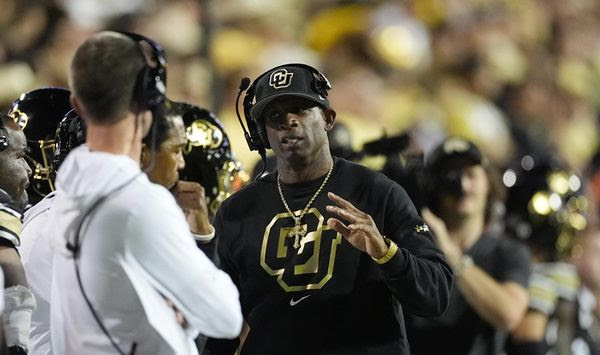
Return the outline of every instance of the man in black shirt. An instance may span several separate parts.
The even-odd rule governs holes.
[[[245,104],[246,117],[251,125],[250,146],[256,148],[272,148],[277,160],[277,170],[264,176],[235,194],[223,203],[214,220],[222,266],[239,288],[243,312],[247,325],[241,352],[247,354],[410,354],[404,327],[403,308],[426,317],[441,315],[446,309],[453,279],[451,271],[403,188],[381,174],[331,155],[327,135],[335,123],[335,114],[326,98],[330,82],[314,68],[300,64],[288,64],[271,69],[257,79],[248,89]],[[233,353],[235,346],[217,351],[215,344],[211,344],[212,353]]]
[[[446,140],[432,152],[427,161],[427,175],[430,187],[429,210],[424,210],[423,217],[434,233],[437,242],[453,269],[456,282],[451,294],[448,310],[442,317],[426,319],[413,315],[407,317],[408,333],[412,354],[419,355],[457,354],[466,355],[485,355],[500,354],[507,332],[517,326],[526,311],[528,300],[526,288],[530,270],[530,255],[526,248],[509,239],[497,237],[488,230],[493,205],[501,198],[500,187],[495,182],[490,165],[475,145],[461,138],[451,137]]]

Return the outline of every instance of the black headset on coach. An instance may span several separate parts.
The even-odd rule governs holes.
[[[323,107],[329,107],[328,95],[327,91],[331,89],[331,85],[329,81],[321,72],[309,65],[298,63],[291,63],[278,66],[267,71],[260,75],[250,84],[250,79],[246,77],[242,79],[236,101],[236,113],[240,124],[243,130],[246,141],[251,151],[257,150],[263,161],[263,171],[266,158],[266,150],[271,148],[267,137],[265,123],[260,117],[256,117],[253,113],[258,102],[263,98],[271,96],[276,97],[288,94],[298,94],[299,89],[306,94],[307,98],[319,103]],[[275,76],[279,74],[284,75],[291,75],[286,70],[293,70],[292,75],[296,75],[302,77],[306,75],[305,71],[307,71],[313,76],[310,80],[310,88],[298,87],[295,85],[296,81],[288,87],[282,88],[285,90],[277,90],[267,85],[262,85],[261,79],[267,75]],[[243,100],[243,106],[247,129],[242,122],[239,110],[239,99],[243,91],[247,91]],[[300,84],[308,82],[305,80],[300,80]]]
[[[164,110],[164,106],[166,101],[166,55],[164,49],[156,42],[144,36],[135,33],[125,32],[118,32],[132,39],[137,43],[141,53],[145,59],[144,50],[142,43],[148,44],[152,50],[152,58],[154,66],[147,64],[141,70],[136,79],[136,83],[134,87],[134,99],[138,112],[142,112],[145,110],[150,110],[153,116],[151,129],[149,134],[155,135],[156,129],[156,123],[159,118],[159,110]],[[136,174],[135,176],[116,188],[100,199],[87,210],[83,215],[74,237],[73,243],[68,242],[66,248],[73,253],[73,259],[77,278],[80,290],[90,310],[98,325],[118,353],[123,355],[127,354],[117,344],[104,325],[100,317],[91,303],[83,287],[79,271],[77,260],[79,256],[80,245],[79,240],[82,227],[87,217],[98,206],[112,195],[128,185],[136,179],[140,174]],[[74,127],[67,127],[67,133],[73,133],[77,134],[77,129],[75,120],[70,120],[69,126],[73,123]],[[132,350],[128,353],[134,353],[137,344],[133,343]]]

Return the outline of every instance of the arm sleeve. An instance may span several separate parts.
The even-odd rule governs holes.
[[[442,253],[435,244],[429,229],[417,213],[415,207],[402,187],[394,185],[387,197],[386,204],[384,234],[395,242],[399,248],[396,254],[386,263],[381,265],[387,286],[406,310],[416,315],[428,317],[433,317],[442,315],[448,307],[450,293],[453,286],[453,274]]]
[[[183,314],[192,327],[199,329],[202,333],[213,337],[232,338],[238,336],[242,326],[242,318],[237,289],[227,274],[217,268],[196,246],[190,234],[182,213],[174,202],[166,208],[149,207],[134,211],[129,221],[128,248],[141,266],[150,277],[150,281],[156,289],[172,301]]]
[[[198,248],[218,267],[220,267],[220,261],[217,252],[217,244],[216,237],[211,240],[211,241],[203,243],[204,242],[195,241]]]

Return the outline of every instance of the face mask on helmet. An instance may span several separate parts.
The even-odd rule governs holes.
[[[210,216],[214,216],[221,203],[234,192],[238,190],[249,180],[248,175],[243,171],[239,162],[235,160],[232,154],[228,137],[219,119],[210,111],[186,103],[174,102],[175,110],[180,112],[186,128],[187,143],[183,151],[185,163],[185,167],[180,173],[181,179],[200,183],[204,188]]]
[[[587,221],[586,217],[588,206],[588,202],[582,191],[581,181],[579,177],[570,171],[562,164],[549,157],[526,155],[519,160],[514,168],[506,170],[503,175],[503,181],[508,189],[508,194],[506,204],[506,224],[507,232],[512,236],[525,241],[546,261],[555,261],[567,258],[570,254],[575,243],[578,232],[586,228]]]
[[[29,151],[26,155],[26,159],[32,170],[33,174],[28,191],[30,203],[35,204],[54,189],[54,171],[52,165],[53,153],[55,142],[55,136],[57,125],[67,112],[71,110],[70,94],[68,90],[60,88],[41,88],[22,94],[20,98],[14,101],[8,113],[23,130],[26,137]]]
[[[64,161],[71,150],[84,143],[85,143],[86,133],[86,128],[85,123],[81,117],[77,114],[75,110],[70,110],[59,123],[56,130],[55,143],[53,152],[54,154],[52,162],[53,170],[56,172]]]

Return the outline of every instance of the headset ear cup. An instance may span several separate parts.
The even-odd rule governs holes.
[[[144,85],[145,89],[144,94],[144,101],[147,109],[153,110],[163,104],[165,100],[165,96],[164,92],[165,88],[163,75],[159,67],[154,68],[147,66],[145,69],[146,71],[144,79]]]
[[[321,78],[315,78],[315,80],[313,82],[313,90],[321,96],[325,98],[326,97],[328,96],[327,87],[325,82],[323,82]]]
[[[265,120],[255,120],[256,130],[259,137],[264,148],[267,149],[271,149],[271,148],[266,131],[266,127],[264,121]]]
[[[140,71],[137,76],[135,85],[133,99],[134,97],[133,107],[134,105],[134,112],[138,113],[144,110],[148,109],[148,104],[147,91],[148,81],[149,67],[145,65]]]
[[[137,112],[154,109],[164,102],[164,95],[161,91],[158,86],[163,85],[162,79],[156,69],[146,65],[140,72],[136,81],[136,85],[134,89],[134,99]]]

